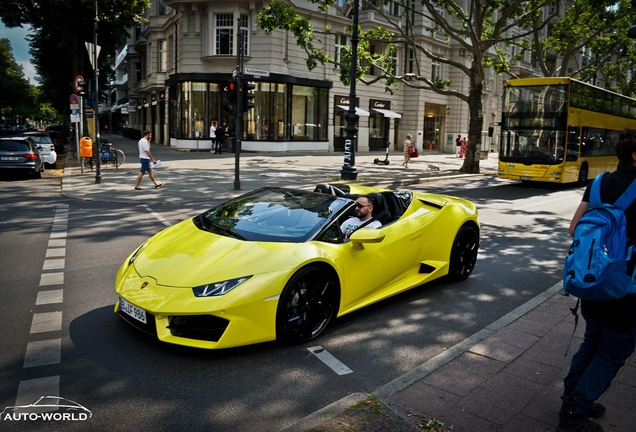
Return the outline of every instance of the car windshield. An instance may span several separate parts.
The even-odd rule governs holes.
[[[195,225],[200,229],[222,235],[250,241],[293,242],[303,242],[309,239],[342,210],[351,200],[326,194],[278,188],[263,188],[239,197],[223,204],[194,218]]]
[[[51,139],[49,135],[29,135],[34,141],[37,144],[50,144],[52,143]]]

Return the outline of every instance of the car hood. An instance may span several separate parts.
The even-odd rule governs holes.
[[[140,277],[153,277],[158,285],[188,288],[202,284],[271,271],[277,271],[293,267],[294,260],[276,258],[285,250],[299,246],[294,243],[251,242],[235,239],[200,230],[194,224],[190,218],[153,236],[136,256],[133,266]],[[267,255],[267,259],[261,258]]]

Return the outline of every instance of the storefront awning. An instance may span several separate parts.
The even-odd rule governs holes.
[[[386,117],[391,118],[401,118],[401,114],[399,114],[390,110],[376,108],[372,108],[373,110],[382,114]]]
[[[370,113],[369,112],[357,107],[356,108],[356,114],[360,117],[369,117],[370,115]],[[337,105],[338,108],[345,111],[348,111],[349,107],[344,105]]]

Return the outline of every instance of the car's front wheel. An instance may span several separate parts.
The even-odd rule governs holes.
[[[466,279],[472,272],[476,263],[479,246],[479,236],[476,229],[470,225],[464,225],[457,234],[454,240],[451,252],[449,266],[449,277],[451,281],[461,281]]]
[[[325,330],[331,320],[337,313],[339,297],[339,285],[333,273],[319,266],[312,265],[302,269],[293,275],[285,287],[280,297],[277,312],[277,339],[285,342],[296,343],[306,342],[316,338]]]

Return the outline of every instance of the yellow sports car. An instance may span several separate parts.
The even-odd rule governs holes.
[[[128,322],[166,342],[209,349],[225,348],[276,340],[296,343],[309,341],[319,336],[332,319],[443,276],[455,281],[465,280],[474,269],[478,253],[480,234],[477,209],[473,203],[464,199],[428,193],[390,191],[361,186],[319,185],[312,191],[267,187],[245,194],[160,232],[144,243],[126,259],[116,275],[116,290],[119,296],[114,311]],[[373,216],[383,225],[379,228],[362,227],[345,239],[340,225],[355,213],[356,198],[368,194],[374,201]]]

